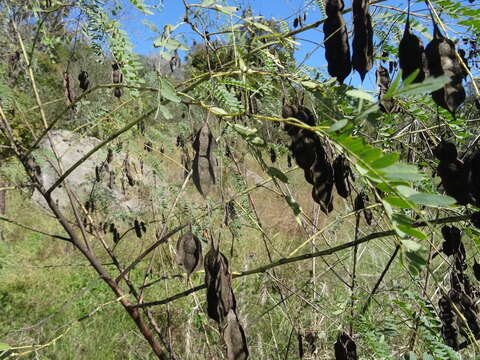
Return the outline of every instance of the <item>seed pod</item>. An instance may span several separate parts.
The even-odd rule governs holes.
[[[123,75],[120,69],[120,65],[116,62],[112,64],[112,83],[116,84],[120,84],[123,83]],[[115,87],[117,88],[114,88],[114,96],[118,98],[120,98],[123,94],[123,88],[119,87]]]
[[[334,181],[334,174],[333,169],[329,161],[326,153],[319,141],[316,147],[316,155],[314,163],[311,167],[311,171],[313,182],[312,196],[315,202],[319,204],[322,211],[326,214],[330,213],[333,209],[333,202],[332,193]]]
[[[110,148],[109,147],[107,154],[106,162],[109,164],[112,162],[113,158],[113,150]]]
[[[193,170],[192,178],[195,185],[200,193],[205,196],[209,193],[211,189],[216,183],[216,160],[213,155],[213,151],[216,145],[215,140],[210,130],[207,122],[205,122],[196,135],[193,144],[193,148],[195,152],[195,156],[192,164]]]
[[[315,162],[316,156],[317,147],[321,146],[319,142],[318,136],[310,131],[305,129],[300,129],[296,135],[292,136],[292,141],[290,147],[290,149],[299,167],[303,169],[306,180],[313,185],[314,182],[311,168]]]
[[[299,24],[299,19],[297,16],[294,20],[293,25],[294,28],[297,28]]]
[[[290,154],[288,154],[287,157],[287,167],[290,168],[292,167],[292,163]]]
[[[466,257],[466,252],[463,244],[461,240],[462,235],[461,230],[454,226],[450,226],[444,225],[441,230],[444,241],[442,245],[442,251],[445,255],[449,256],[458,255],[462,262]]]
[[[275,163],[276,162],[276,158],[277,158],[275,150],[272,147],[270,150],[270,159],[272,163]]]
[[[447,76],[452,80],[440,89],[432,92],[432,98],[437,105],[442,107],[454,114],[456,110],[465,100],[465,90],[462,84],[463,70],[456,56],[455,45],[452,41],[441,34],[437,25],[434,21],[434,33],[433,40],[427,46],[425,50],[430,75],[436,77],[443,75]]]
[[[442,323],[441,334],[446,344],[455,350],[459,349],[458,348],[458,331],[456,327],[454,322],[455,316],[450,299],[446,294],[439,299],[439,317]]]
[[[475,277],[477,281],[480,281],[480,264],[478,263],[477,263],[476,259],[474,259],[474,263],[472,267],[474,274]]]
[[[373,32],[371,20],[371,17],[368,10],[368,0],[353,0],[352,8],[353,16],[353,29],[354,35],[352,43],[353,52],[352,57],[352,66],[354,70],[358,71],[363,81],[367,72],[372,68],[373,62]]]
[[[356,345],[352,338],[347,334],[347,333],[343,332],[338,335],[337,340],[334,345],[335,355],[335,360],[358,360],[356,349]]]
[[[354,201],[354,210],[356,211],[363,210],[363,214],[366,222],[369,225],[371,225],[373,219],[373,215],[370,209],[365,209],[366,205],[366,204],[369,200],[368,196],[363,192],[360,192],[357,196]]]
[[[381,111],[386,113],[390,113],[398,111],[396,104],[393,99],[384,99],[384,96],[388,89],[390,85],[390,78],[388,70],[382,66],[378,66],[376,73],[377,84],[379,88],[379,97],[378,95],[379,103],[379,107]]]
[[[146,233],[147,230],[145,222],[141,221],[140,224],[141,230],[144,232],[142,233]]]
[[[176,263],[184,268],[188,277],[192,273],[199,270],[202,265],[203,261],[201,241],[190,231],[181,236],[178,240],[176,246]]]
[[[327,18],[324,23],[323,28],[325,40],[324,42],[325,48],[325,55],[328,65],[328,72],[332,77],[336,77],[340,84],[342,84],[346,77],[350,74],[352,66],[350,59],[350,49],[348,41],[348,31],[342,13],[344,8],[344,4],[343,0],[326,0],[326,8]]]
[[[148,141],[144,143],[144,150],[148,152],[152,152],[153,150],[153,145],[151,141]]]
[[[95,178],[96,182],[100,182],[101,180],[101,168],[98,166],[96,166],[95,169]]]
[[[84,91],[86,91],[89,87],[88,72],[83,70],[79,73],[78,77],[79,83],[80,81],[79,87]]]
[[[226,325],[223,331],[223,338],[227,348],[227,360],[246,360],[249,355],[245,333],[243,327],[242,327],[234,310],[230,309],[226,317]]]
[[[350,194],[350,190],[349,177],[354,176],[348,164],[347,160],[344,156],[340,155],[333,162],[334,179],[337,192],[340,196],[346,199]]]
[[[476,313],[478,310],[474,302],[471,297],[464,293],[459,293],[457,302],[460,311],[466,320],[467,324],[463,321],[459,319],[459,324],[460,332],[464,337],[468,337],[468,333],[471,331],[475,337],[480,334],[480,328],[477,317]]]
[[[134,186],[136,182],[131,172],[131,168],[128,154],[127,154],[124,161],[124,171],[127,178],[128,182],[130,186]]]
[[[64,93],[66,98],[66,102],[68,106],[72,106],[75,99],[75,95],[74,90],[73,83],[70,76],[66,70],[64,73],[63,79]]]
[[[205,267],[205,282],[207,289],[207,313],[210,318],[220,323],[227,315],[230,310],[236,310],[236,300],[231,285],[231,274],[230,272],[227,258],[218,250],[212,247],[205,257],[204,265]]]
[[[136,218],[134,221],[134,230],[137,237],[140,238],[142,237],[142,233],[139,221]]]
[[[437,174],[441,179],[441,183],[446,193],[457,201],[458,204],[465,205],[471,201],[471,196],[469,188],[469,173],[468,166],[465,166],[463,162],[457,158],[457,150],[454,144],[443,139],[433,151],[433,153],[440,161],[437,170]]]
[[[427,61],[423,44],[421,40],[415,35],[410,32],[410,0],[408,1],[408,13],[403,36],[400,42],[398,51],[400,67],[402,71],[402,79],[406,79],[410,75],[419,68],[419,72],[413,82],[421,82],[426,78],[428,71]]]

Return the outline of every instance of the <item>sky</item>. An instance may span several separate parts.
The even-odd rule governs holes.
[[[127,0],[119,0],[125,8],[119,14],[117,18],[128,35],[134,47],[134,51],[143,55],[157,54],[160,50],[153,47],[153,41],[160,36],[152,31],[144,24],[145,20],[156,25],[158,29],[162,30],[166,24],[176,24],[182,21],[185,9],[182,0],[145,0],[145,4],[155,6],[154,15],[147,15],[139,11]],[[304,23],[308,24],[324,18],[317,4],[320,0],[223,0],[216,2],[234,6],[240,5],[244,7],[250,5],[255,15],[261,15],[267,18],[285,19],[290,25],[293,30],[293,21],[296,16],[306,13],[308,17]],[[297,39],[300,44],[295,52],[295,56],[298,62],[304,62],[307,66],[316,67],[326,74],[326,64],[321,43],[324,38],[321,25],[320,27],[299,34]],[[384,11],[386,7],[394,7],[398,9],[407,10],[407,0],[388,0],[377,5],[370,5],[370,11],[373,17]],[[356,86],[371,89],[375,87],[375,71],[371,70],[362,84],[358,74],[351,74],[346,81]],[[419,18],[424,26],[430,28],[431,21],[426,17],[428,13],[425,2],[412,0],[412,12],[425,16],[425,18]],[[185,42],[190,46],[194,38],[198,43],[202,40],[186,25],[182,25],[174,32],[182,36]],[[462,0],[461,3],[478,8],[479,4],[470,5],[467,0]],[[345,15],[345,21],[351,26],[351,16]],[[185,0],[190,4],[199,3],[203,0]],[[212,17],[211,21],[215,22],[216,11],[210,11]],[[351,0],[345,0],[345,8],[351,7]],[[423,39],[426,44],[429,39]],[[382,29],[388,32],[388,28]]]

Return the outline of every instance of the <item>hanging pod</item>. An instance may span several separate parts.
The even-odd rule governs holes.
[[[335,356],[335,360],[358,360],[356,348],[356,344],[352,338],[347,334],[347,333],[343,332],[338,335],[337,340],[334,345]]]
[[[367,72],[372,68],[373,62],[373,32],[371,18],[368,8],[368,0],[353,0],[352,8],[353,16],[353,36],[352,47],[353,51],[352,58],[352,66],[354,70],[358,71],[363,81]]]
[[[344,8],[344,4],[343,0],[326,0],[326,8],[327,18],[324,23],[323,27],[324,35],[325,55],[328,65],[328,72],[332,77],[336,77],[340,84],[342,84],[346,77],[350,74],[352,66],[350,59],[350,49],[348,41],[348,34],[347,27],[342,14]]]
[[[408,1],[408,11],[406,23],[403,36],[400,42],[398,51],[399,57],[400,68],[402,71],[402,79],[405,79],[412,74],[415,70],[419,69],[419,72],[413,82],[422,82],[428,75],[428,71],[427,60],[423,44],[420,38],[410,32],[410,0]]]
[[[84,91],[86,91],[88,88],[90,83],[88,79],[88,72],[83,70],[79,73],[78,77],[79,83],[80,81],[79,87]]]
[[[75,99],[75,94],[72,80],[68,72],[66,70],[63,75],[63,81],[64,93],[66,100],[66,102],[68,106],[72,106]]]
[[[334,177],[335,183],[336,188],[339,195],[346,199],[350,194],[350,187],[349,178],[353,178],[351,179],[354,180],[354,176],[346,158],[342,155],[339,155],[333,162]]]
[[[120,64],[116,62],[112,64],[112,72],[111,76],[112,80],[112,83],[116,84],[120,84],[123,83],[123,75],[120,69]],[[118,98],[120,98],[123,94],[123,88],[119,87],[115,87],[114,90],[114,96]]]
[[[447,195],[455,198],[456,202],[461,205],[465,205],[470,202],[471,202],[472,198],[469,187],[469,169],[458,157],[456,146],[452,143],[443,139],[433,151],[436,158],[440,160],[437,169],[437,174],[441,179],[441,183]]]
[[[208,253],[206,255],[204,260],[205,274],[205,283],[207,290],[207,313],[210,318],[220,323],[224,320],[230,310],[236,310],[236,300],[231,285],[231,275],[227,258],[217,249],[212,246]]]
[[[450,77],[450,82],[446,84],[441,88],[431,93],[435,103],[447,110],[454,115],[456,110],[464,101],[466,96],[464,88],[462,84],[463,72],[464,71],[456,55],[455,44],[441,33],[431,13],[434,29],[433,40],[426,47],[425,52],[428,64],[428,68],[430,76],[438,77],[444,75]]]
[[[311,168],[311,171],[313,179],[313,183],[312,196],[315,202],[319,204],[322,211],[326,214],[330,213],[333,209],[333,199],[332,195],[334,180],[334,174],[332,166],[325,151],[319,142],[316,148],[316,156],[315,161]]]
[[[442,337],[447,345],[451,347],[452,349],[457,350],[459,345],[458,340],[458,331],[455,322],[455,316],[451,302],[449,296],[443,295],[439,300],[438,304],[439,306],[439,317],[442,324],[441,329],[441,333]]]
[[[381,111],[386,113],[390,113],[398,111],[397,105],[393,99],[385,99],[384,97],[390,85],[390,78],[389,71],[383,66],[379,65],[376,72],[376,76],[377,84],[379,88],[379,94],[378,98],[379,102],[379,107]]]
[[[223,335],[224,341],[226,345],[227,351],[227,360],[246,360],[249,355],[245,333],[243,328],[234,310],[230,309],[226,317],[226,325],[223,331]]]
[[[199,130],[196,135],[193,142],[193,148],[195,152],[192,167],[193,171],[192,175],[193,181],[198,191],[205,197],[216,183],[216,160],[213,155],[213,151],[216,145],[215,140],[210,130],[207,121],[203,125]]]
[[[192,273],[199,270],[203,263],[202,249],[201,242],[198,237],[194,235],[191,231],[190,231],[183,234],[178,240],[176,246],[176,263],[184,268],[188,277]]]

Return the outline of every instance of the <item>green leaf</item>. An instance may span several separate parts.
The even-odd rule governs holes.
[[[168,100],[172,101],[173,102],[178,103],[182,100],[177,96],[175,89],[167,79],[160,78],[160,92],[161,96]]]
[[[246,140],[250,143],[256,146],[262,147],[266,145],[263,139],[257,136],[253,137],[247,137]]]
[[[209,111],[216,115],[220,116],[228,114],[224,109],[217,107],[211,107],[210,106]]]
[[[389,196],[383,199],[383,200],[387,202],[391,205],[398,208],[407,209],[412,207],[409,203],[400,197],[396,196]]]
[[[2,343],[0,341],[0,351],[4,351],[7,350],[11,348],[8,344]]]
[[[169,120],[173,118],[173,116],[169,109],[164,105],[159,105],[159,109],[165,119]]]
[[[268,174],[272,177],[274,177],[278,179],[284,183],[288,184],[288,178],[280,169],[273,167],[269,167],[267,171]]]
[[[238,11],[238,8],[233,6],[225,6],[217,4],[216,4],[212,7],[215,9],[227,15],[231,15]]]
[[[257,133],[258,130],[254,128],[253,129],[242,125],[240,124],[236,124],[236,122],[233,126],[234,130],[238,132],[240,135],[245,136],[251,136]]]
[[[372,162],[371,165],[373,168],[378,169],[384,168],[394,164],[399,158],[399,154],[395,153],[392,153],[385,155],[378,159]]]
[[[357,98],[365,100],[373,103],[374,102],[375,102],[374,98],[371,95],[364,91],[356,89],[352,90],[348,90],[346,93],[346,95]]]
[[[407,240],[401,240],[402,245],[404,246],[406,250],[411,251],[416,251],[420,250],[422,246],[419,243],[412,240],[411,240],[405,239]]]
[[[411,227],[408,225],[397,224],[395,227],[403,233],[409,236],[416,238],[420,240],[426,240],[427,238],[426,234],[421,231]]]
[[[456,200],[453,198],[448,196],[437,194],[421,193],[417,193],[408,197],[409,200],[417,204],[429,206],[433,206],[444,207],[449,206],[455,204]]]
[[[295,218],[298,224],[301,226],[302,224],[300,216],[301,212],[301,208],[299,204],[296,202],[294,198],[289,195],[287,195],[286,198],[287,203],[292,210],[295,216]]]
[[[403,163],[396,163],[396,164],[386,167],[381,170],[385,177],[392,180],[411,181],[419,181],[424,179],[424,175],[419,172],[416,166]]]
[[[344,119],[337,121],[333,124],[330,127],[327,131],[330,132],[338,131],[339,130],[346,126],[348,124],[348,120],[347,119]]]

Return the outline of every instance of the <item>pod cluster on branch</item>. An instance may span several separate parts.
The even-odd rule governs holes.
[[[450,284],[451,288],[447,295],[443,295],[439,300],[439,317],[442,323],[441,334],[446,344],[455,350],[459,350],[459,335],[468,340],[470,332],[477,339],[480,335],[480,324],[478,320],[479,313],[477,303],[480,294],[476,288],[472,285],[468,276],[465,272],[468,267],[466,261],[467,257],[465,248],[461,240],[462,234],[461,230],[454,226],[443,226],[441,230],[444,241],[442,247],[442,252],[453,260],[453,264],[450,274]],[[473,269],[475,274],[476,260]],[[461,315],[456,312],[455,307]]]
[[[286,123],[285,129],[291,138],[291,142],[290,149],[299,167],[303,169],[306,181],[313,185],[312,194],[313,200],[319,204],[323,212],[327,214],[333,210],[333,204],[332,193],[334,181],[333,170],[332,166],[325,151],[318,135],[310,130]],[[295,118],[308,125],[313,126],[317,123],[314,116],[309,109],[301,105],[291,105],[285,104],[282,110],[282,116],[285,118]]]
[[[326,0],[325,8],[327,16],[323,26],[324,35],[325,55],[328,65],[328,72],[332,77],[336,77],[340,84],[342,84],[346,77],[350,74],[352,67],[350,56],[350,48],[348,40],[348,33],[346,24],[343,15],[344,4],[343,0]]]

